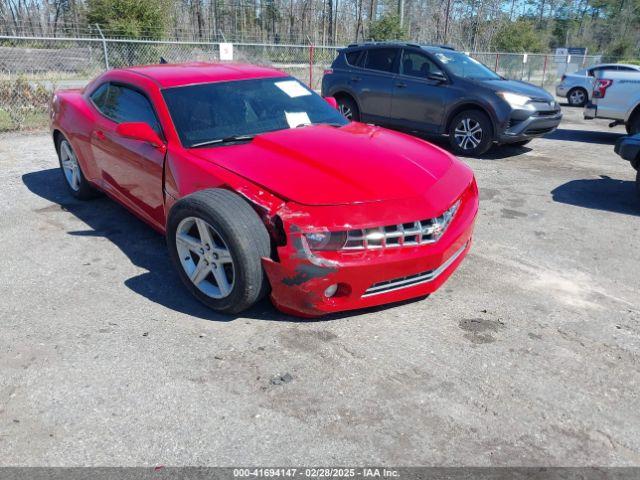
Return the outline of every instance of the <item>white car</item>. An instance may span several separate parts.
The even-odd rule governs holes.
[[[612,120],[610,127],[624,124],[628,134],[633,135],[640,132],[640,75],[632,72],[606,71],[600,78],[596,79],[592,95],[592,100],[588,102],[584,110],[584,119],[600,118]]]
[[[601,64],[582,69],[570,74],[562,75],[561,82],[556,88],[556,95],[560,97],[566,97],[570,106],[584,106],[591,97],[595,80],[600,77],[605,71],[624,72],[640,72],[640,65],[622,64]]]

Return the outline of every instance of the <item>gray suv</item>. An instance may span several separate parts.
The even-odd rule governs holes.
[[[366,43],[351,45],[339,52],[330,69],[326,71],[322,83],[322,96],[334,96],[342,113],[349,119],[377,124],[401,130],[448,135],[452,150],[458,154],[474,156],[484,154],[494,143],[524,145],[534,138],[555,130],[563,117],[560,108],[551,95],[543,89],[524,82],[507,80],[472,58],[448,47],[427,46],[408,43]]]

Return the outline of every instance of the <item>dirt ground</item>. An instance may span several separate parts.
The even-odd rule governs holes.
[[[65,189],[49,134],[3,134],[0,139],[0,401],[0,465],[474,465],[640,465],[639,271],[640,203],[634,196],[634,171],[612,151],[623,129],[581,120],[581,110],[566,108],[560,130],[523,148],[501,148],[485,159],[466,159],[476,173],[482,196],[473,250],[447,284],[429,299],[331,317],[320,321],[301,321],[282,315],[265,301],[238,319],[216,315],[191,298],[171,269],[162,238],[120,207],[105,198],[85,203],[70,198]]]

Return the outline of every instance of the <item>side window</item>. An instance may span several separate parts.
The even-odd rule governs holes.
[[[398,49],[394,48],[379,48],[377,49],[370,49],[367,51],[367,55],[365,63],[365,68],[385,72],[392,72],[394,67],[395,60],[398,54]]]
[[[632,71],[637,71],[639,70],[629,67],[623,66],[619,66],[618,69],[620,71],[627,71],[625,72]]]
[[[358,61],[362,53],[362,50],[356,50],[358,51],[353,51],[346,53],[345,57],[348,64],[352,66],[359,66]]]
[[[600,78],[602,74],[608,68],[604,67],[596,67],[591,70],[591,76],[595,77],[596,78]]]
[[[91,100],[98,109],[102,111],[108,93],[109,85],[108,83],[104,83],[93,92],[90,96]]]
[[[426,78],[431,73],[442,73],[441,69],[432,61],[427,56],[417,52],[407,51],[405,50],[403,54],[401,66],[401,74],[422,78]]]
[[[96,104],[102,113],[118,123],[129,122],[144,122],[150,125],[159,135],[161,131],[158,121],[149,101],[143,94],[131,88],[111,83],[101,107]]]

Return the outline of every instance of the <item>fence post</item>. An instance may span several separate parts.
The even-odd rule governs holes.
[[[543,71],[542,76],[541,87],[544,88],[544,84],[546,75],[547,65],[548,58],[547,55],[545,55],[544,60]]]
[[[494,70],[497,74],[498,73],[499,59],[500,54],[498,53],[496,53],[495,66]]]
[[[313,88],[313,76],[314,54],[314,44],[310,42],[309,51],[309,86],[312,90]]]
[[[106,70],[110,69],[108,57],[107,45],[106,40],[100,27],[97,23],[95,25],[102,39],[103,50],[105,63]]]

